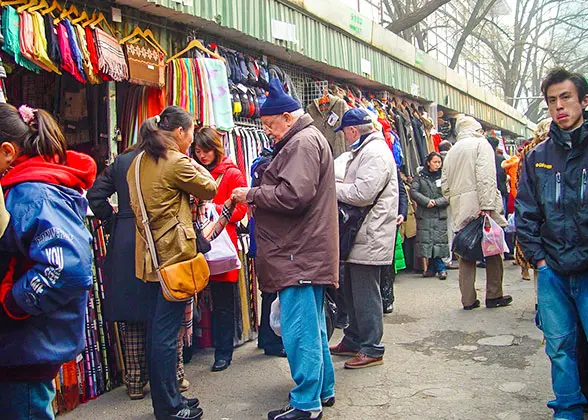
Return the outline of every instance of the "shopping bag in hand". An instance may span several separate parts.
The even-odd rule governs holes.
[[[482,243],[482,250],[485,257],[488,257],[505,253],[505,240],[504,231],[490,216],[486,215],[484,225]]]
[[[281,336],[280,311],[281,313],[280,306],[279,296],[272,302],[270,312],[270,326],[276,335]]]
[[[216,275],[239,269],[241,268],[241,263],[236,249],[226,229],[222,229],[224,230],[214,239],[210,243],[211,250],[205,254],[204,254],[210,270],[210,275]],[[211,205],[209,212],[209,216],[215,223],[218,219],[218,215],[214,207]]]
[[[483,236],[484,221],[484,217],[480,216],[467,225],[455,235],[452,247],[452,251],[462,259],[469,261],[482,261],[484,257],[482,250],[481,244]]]

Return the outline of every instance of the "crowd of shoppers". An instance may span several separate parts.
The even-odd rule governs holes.
[[[0,251],[0,404],[8,418],[53,418],[51,403],[55,393],[52,381],[62,363],[72,360],[82,350],[86,303],[92,283],[90,236],[84,224],[87,202],[110,236],[105,273],[105,320],[122,322],[127,391],[131,399],[142,399],[148,381],[156,419],[198,419],[204,415],[198,399],[180,395],[188,386],[183,377],[182,352],[186,313],[190,315],[195,301],[170,301],[164,297],[158,266],[148,247],[149,230],[153,235],[157,259],[162,267],[193,259],[202,250],[196,236],[213,239],[224,229],[237,250],[237,224],[250,211],[255,218],[256,264],[260,288],[269,303],[279,299],[281,339],[265,332],[265,352],[287,357],[294,385],[286,407],[268,412],[268,420],[322,419],[323,408],[335,405],[335,374],[331,355],[350,357],[343,366],[351,370],[384,364],[383,314],[391,311],[393,299],[390,270],[394,266],[397,229],[407,219],[409,196],[416,207],[416,255],[425,260],[424,276],[446,280],[453,235],[483,215],[504,228],[508,225],[505,215],[514,212],[517,239],[515,256],[524,271],[533,268],[537,274],[538,325],[547,340],[546,352],[551,361],[554,399],[548,403],[556,419],[580,419],[587,401],[581,390],[577,356],[588,316],[586,274],[588,257],[585,202],[588,191],[588,114],[588,85],[584,77],[557,67],[547,75],[541,87],[552,119],[540,123],[533,140],[512,157],[505,159],[497,137],[485,138],[480,122],[460,114],[455,125],[456,143],[441,142],[411,182],[408,196],[397,164],[381,130],[367,111],[354,108],[342,115],[340,126],[349,147],[344,176],[336,181],[333,154],[328,142],[296,100],[286,93],[278,78],[270,81],[268,97],[260,110],[263,127],[275,144],[255,185],[248,188],[243,172],[225,155],[222,134],[210,127],[195,129],[192,115],[178,107],[168,107],[142,124],[139,144],[119,156],[96,180],[96,164],[89,156],[67,150],[65,139],[54,119],[43,110],[0,104]],[[224,371],[232,363],[238,269],[210,276],[215,354],[212,372]],[[510,306],[513,297],[503,294],[503,260],[510,254],[486,256],[486,308]],[[339,300],[348,317],[341,342],[329,347],[325,316],[326,288],[336,288],[341,277]],[[348,256],[339,259],[337,202],[365,210]],[[481,305],[475,290],[476,262],[459,257],[459,275],[462,309],[471,311]],[[199,220],[204,209],[217,215],[212,228]],[[117,205],[110,199],[117,193]]]

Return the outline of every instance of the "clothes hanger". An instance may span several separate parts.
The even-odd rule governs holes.
[[[81,15],[78,18],[71,20],[72,25],[76,24],[83,21],[83,20],[87,20],[86,21],[90,19],[86,11],[83,11]]]
[[[136,26],[132,32],[126,37],[120,40],[118,44],[136,43],[142,39],[146,41],[151,45],[157,50],[161,52],[165,55],[167,55],[167,53],[163,48],[157,41],[153,35],[152,31],[150,29],[142,30]]]
[[[92,13],[92,14],[88,21],[84,22],[81,24],[84,28],[98,20],[99,15],[97,14],[95,10]]]
[[[55,0],[53,0],[52,4],[50,5],[48,9],[41,11],[42,15],[46,15],[50,13],[53,13],[53,11],[57,10],[62,13],[63,9],[59,3]]]
[[[17,8],[17,13],[19,13],[19,14],[39,4],[39,0],[29,0],[27,3]]]
[[[41,0],[37,6],[31,7],[32,8],[28,9],[29,13],[32,13],[38,10],[45,8],[49,8],[49,5],[46,0]]]
[[[93,30],[97,26],[106,31],[107,30],[113,36],[115,36],[115,32],[113,28],[110,25],[102,12],[100,12],[96,20],[90,24],[90,25]]]
[[[178,58],[190,50],[196,48],[206,53],[210,56],[217,59],[221,60],[225,63],[225,59],[220,55],[213,52],[208,49],[198,40],[192,40],[185,48],[173,56],[169,58],[166,62],[166,64],[175,59]]]
[[[80,13],[75,5],[73,5],[67,10],[64,9],[61,13],[58,18],[54,19],[54,25],[58,24],[61,21],[69,17],[74,16],[78,16],[79,18]]]
[[[13,0],[11,1],[5,1],[0,4],[2,7],[7,6],[16,6],[24,4],[28,2],[28,0]]]

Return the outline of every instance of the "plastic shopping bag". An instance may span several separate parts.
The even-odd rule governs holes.
[[[278,297],[272,302],[270,312],[270,326],[276,335],[281,336],[280,312],[280,302]]]
[[[483,236],[484,221],[484,217],[481,216],[471,222],[458,232],[456,234],[453,241],[452,250],[454,254],[467,261],[482,261],[484,257],[482,250],[481,244]]]
[[[505,252],[505,241],[504,230],[489,216],[485,216],[485,220],[483,232],[482,249],[484,256],[487,257],[502,254]]]
[[[515,219],[515,213],[511,213],[508,217],[508,225],[505,229],[505,233],[514,233],[516,232]]]
[[[207,261],[211,275],[215,275],[225,273],[231,271],[241,269],[241,263],[236,249],[226,229],[224,229],[217,237],[210,242],[211,250],[203,255]],[[218,220],[218,216],[213,206],[209,210],[209,217],[214,221]]]

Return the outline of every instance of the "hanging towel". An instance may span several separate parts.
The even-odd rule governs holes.
[[[92,64],[91,57],[88,47],[86,35],[86,32],[82,26],[77,24],[74,27],[77,37],[78,45],[80,49],[82,61],[82,67],[88,81],[92,84],[101,84],[102,78],[95,72]]]
[[[5,7],[2,16],[2,33],[5,39],[5,43],[1,48],[10,55],[14,57],[16,63],[25,68],[36,73],[40,73],[40,68],[22,55],[20,47],[19,32],[20,25],[18,13],[13,7]]]
[[[214,117],[216,128],[225,131],[230,131],[234,126],[234,122],[232,112],[231,96],[228,84],[228,78],[225,64],[222,60],[214,59],[202,59],[205,65],[208,77]]]
[[[52,71],[35,56],[34,41],[35,36],[34,31],[33,23],[30,13],[24,12],[19,15],[19,21],[20,25],[19,30],[19,40],[21,52],[24,57],[42,69],[48,72]]]
[[[76,77],[76,73],[78,73],[77,68],[74,62],[69,41],[69,36],[66,27],[60,22],[57,27],[57,32],[59,45],[60,49],[61,59],[61,68]]]
[[[67,40],[69,44],[69,48],[74,66],[73,67],[73,75],[80,83],[86,84],[87,80],[83,70],[81,52],[78,45],[77,40],[77,35],[76,35],[73,27],[69,21],[66,19],[59,24],[62,24],[67,34]]]
[[[39,12],[35,12],[31,14],[33,26],[33,34],[34,54],[38,60],[53,72],[61,75],[61,72],[56,64],[53,62],[48,54],[48,43],[46,37],[45,21]]]

